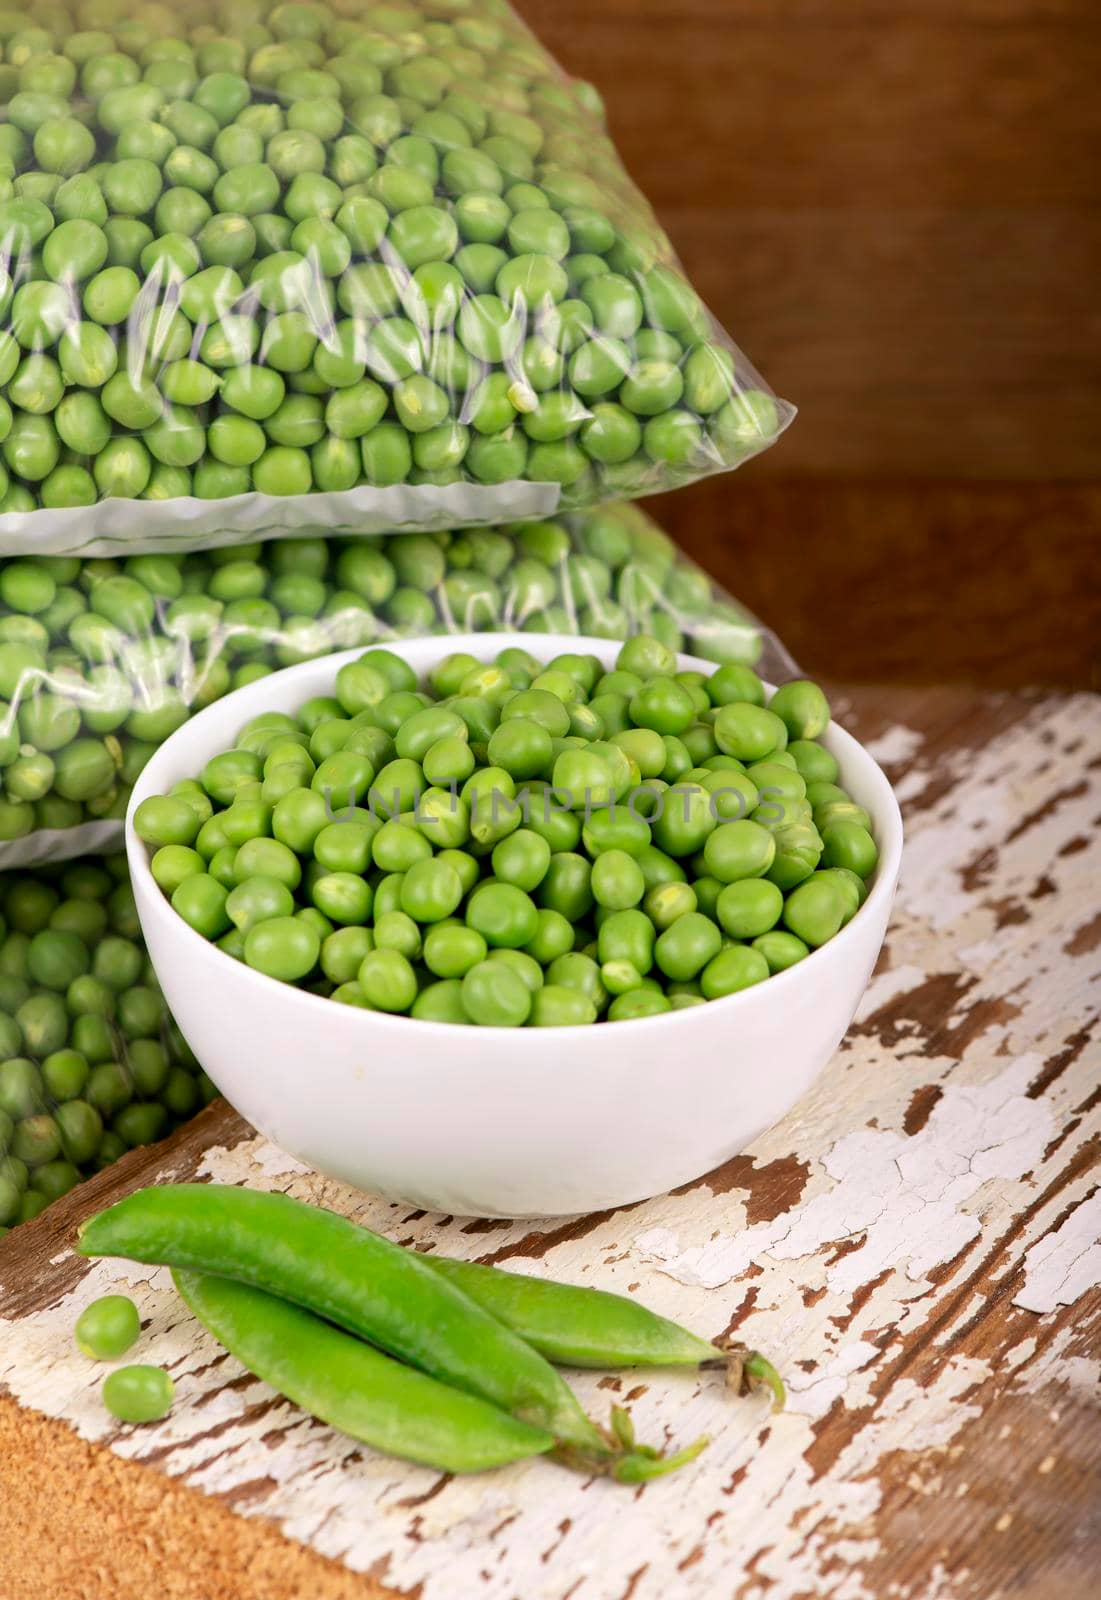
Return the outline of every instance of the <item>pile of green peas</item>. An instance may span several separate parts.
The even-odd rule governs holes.
[[[589,86],[568,81],[506,5],[490,0],[194,3],[181,10],[143,0],[49,1],[0,11],[0,84],[7,109],[0,133],[0,512],[83,506],[107,497],[219,499],[255,491],[277,496],[408,485],[529,481],[559,485],[568,505],[649,492],[732,466],[771,443],[787,417],[721,332],[683,276],[651,211],[625,174]]]
[[[788,968],[834,936],[859,909],[878,858],[869,815],[840,785],[837,761],[819,740],[830,718],[826,696],[814,683],[793,679],[770,696],[752,668],[730,662],[712,672],[678,671],[675,653],[653,636],[638,635],[624,643],[610,672],[594,656],[565,652],[544,665],[517,644],[487,663],[460,651],[433,666],[424,689],[401,657],[378,647],[338,669],[333,690],[289,714],[266,711],[243,727],[233,748],[210,759],[199,776],[139,805],[134,828],[152,850],[151,871],[176,911],[193,929],[257,971],[343,1003],[420,1019],[491,1026],[549,1026],[644,1018],[724,997]]]
[[[169,1016],[142,942],[123,855],[72,862],[34,874],[0,874],[0,1234],[33,1217],[88,1175],[103,1169],[132,1148],[156,1140],[208,1103],[216,1094]]]
[[[335,541],[301,538],[180,555],[136,555],[123,560],[78,560],[75,556],[0,560],[0,843],[124,815],[131,786],[155,747],[195,711],[230,691],[286,665],[385,638],[448,631],[534,631],[622,638],[641,630],[707,658],[757,661],[763,644],[756,624],[724,597],[639,508],[623,503],[553,522]]]

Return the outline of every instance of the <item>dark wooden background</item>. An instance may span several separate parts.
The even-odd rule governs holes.
[[[800,415],[777,447],[744,470],[654,502],[652,507],[688,550],[781,632],[806,669],[853,679],[1101,686],[1101,3],[1093,0],[596,0],[518,0],[521,11],[567,68],[598,83],[625,160],[650,198],[709,305]]]

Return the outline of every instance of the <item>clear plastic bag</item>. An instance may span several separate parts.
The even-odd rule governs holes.
[[[123,855],[47,868],[32,874],[0,873],[0,1236],[133,1147],[161,1138],[217,1095],[169,1015],[146,955]]]
[[[425,633],[503,630],[620,637],[644,631],[708,660],[744,660],[775,681],[793,675],[794,664],[778,640],[716,586],[641,509],[626,503],[559,521],[370,539],[284,541],[184,555],[140,555],[123,561],[58,558],[0,562],[0,869],[119,847],[129,789],[155,747],[195,711],[257,676],[343,648]]]
[[[568,79],[502,0],[197,1],[180,10],[142,0],[17,0],[0,15],[0,85],[6,105],[0,152],[0,553],[112,555],[299,534],[422,530],[504,522],[664,490],[734,466],[771,443],[791,417],[697,299],[647,203],[624,171],[590,86]]]

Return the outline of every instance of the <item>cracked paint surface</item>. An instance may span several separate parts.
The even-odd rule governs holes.
[[[204,1153],[198,1174],[286,1192],[336,1208],[404,1243],[627,1293],[713,1338],[728,1332],[771,1355],[790,1382],[788,1411],[771,1418],[762,1400],[730,1401],[714,1375],[577,1375],[575,1387],[594,1416],[629,1396],[640,1438],[685,1443],[706,1431],[713,1443],[691,1468],[634,1494],[533,1461],[478,1480],[450,1480],[376,1456],[304,1416],[249,1376],[191,1321],[162,1270],[96,1262],[51,1302],[0,1325],[0,1382],[23,1404],[64,1419],[83,1436],[177,1477],[362,1573],[385,1573],[364,1595],[416,1591],[421,1600],[661,1600],[868,1599],[889,1592],[915,1600],[969,1600],[995,1592],[933,1543],[913,1583],[888,1588],[900,1500],[970,1507],[974,1484],[953,1479],[966,1444],[1001,1407],[1098,1407],[1098,1362],[1083,1349],[1077,1322],[1101,1285],[1101,1199],[1097,1177],[1099,948],[1078,934],[1096,918],[1101,849],[1096,830],[1101,783],[1079,790],[1062,768],[1101,770],[1099,702],[1080,697],[1036,707],[978,749],[927,750],[919,729],[887,728],[878,745],[908,801],[908,850],[887,952],[847,1040],[807,1099],[730,1167],[675,1194],[607,1215],[535,1224],[424,1217],[321,1178],[247,1133]],[[165,1422],[138,1430],[117,1429],[97,1399],[101,1374],[71,1348],[72,1321],[88,1299],[119,1286],[133,1293],[148,1324],[141,1357],[167,1365],[177,1382],[177,1406]],[[1015,1508],[981,1504],[992,1528]]]

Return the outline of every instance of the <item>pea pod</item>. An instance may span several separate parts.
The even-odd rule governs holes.
[[[555,1364],[598,1369],[641,1367],[727,1367],[729,1385],[738,1392],[766,1387],[772,1394],[775,1409],[781,1409],[786,1398],[783,1382],[770,1362],[758,1352],[739,1346],[719,1347],[622,1295],[513,1273],[476,1263],[424,1254],[420,1259]]]
[[[534,1278],[488,1266],[428,1254],[419,1258],[556,1364],[599,1369],[623,1366],[697,1366],[723,1359],[718,1347],[625,1297],[603,1291]]]
[[[541,1355],[413,1254],[335,1214],[280,1195],[211,1184],[182,1184],[137,1190],[81,1227],[78,1247],[84,1255],[120,1257],[230,1277],[290,1301],[369,1341],[431,1376],[497,1406],[518,1419],[551,1432],[562,1445],[605,1458],[613,1447],[583,1412],[568,1386]]]
[[[519,1420],[481,1399],[450,1387],[408,1367],[305,1310],[247,1284],[196,1272],[178,1271],[172,1274],[177,1290],[200,1323],[250,1371],[315,1416],[376,1449],[447,1472],[464,1473],[484,1470],[549,1451],[556,1441],[550,1432]]]

